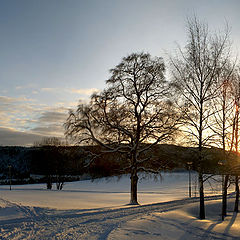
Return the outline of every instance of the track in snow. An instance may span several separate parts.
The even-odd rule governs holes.
[[[88,239],[86,240],[97,239],[102,240],[107,239],[109,234],[114,230],[126,222],[143,216],[144,215],[155,212],[165,212],[179,208],[185,204],[198,201],[198,198],[193,198],[191,199],[187,199],[179,200],[163,203],[138,206],[126,206],[116,209],[106,208],[91,210],[57,210],[45,208],[31,207],[26,207],[12,203],[1,198],[0,201],[5,202],[6,208],[0,209],[2,211],[7,208],[16,214],[16,218],[0,220],[0,239],[49,239]],[[220,198],[221,196],[209,197],[205,200],[211,200]]]

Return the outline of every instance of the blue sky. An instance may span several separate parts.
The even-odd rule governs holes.
[[[143,0],[120,1],[112,0],[91,0],[87,1],[75,0],[44,0],[40,1],[30,0],[6,0],[0,2],[0,113],[0,145],[31,145],[34,141],[39,140],[44,136],[54,136],[63,137],[63,129],[62,124],[66,120],[68,109],[76,107],[79,100],[87,101],[93,91],[104,89],[105,81],[109,75],[108,71],[120,62],[121,58],[133,52],[146,51],[155,56],[161,56],[167,61],[166,53],[173,53],[177,43],[184,47],[186,36],[186,17],[195,14],[202,20],[207,22],[211,30],[223,29],[226,20],[230,26],[234,52],[239,53],[240,33],[240,23],[239,19],[240,1],[236,0],[205,0],[201,1],[187,0]]]

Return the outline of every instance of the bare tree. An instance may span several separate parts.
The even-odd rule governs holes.
[[[80,104],[76,111],[71,111],[65,125],[66,129],[66,135],[71,137],[79,143],[90,143],[97,144],[103,147],[106,152],[117,152],[123,154],[128,162],[128,166],[123,170],[131,173],[131,197],[130,204],[138,204],[137,195],[138,171],[153,171],[153,169],[148,168],[146,164],[151,157],[151,154],[147,154],[154,145],[168,140],[171,138],[177,127],[178,114],[174,110],[173,106],[169,99],[169,87],[164,77],[165,67],[162,58],[153,58],[148,54],[143,53],[137,54],[134,53],[122,59],[121,63],[111,70],[110,69],[111,76],[106,82],[108,86],[105,90],[98,94],[92,96],[90,104],[85,105]]]
[[[216,89],[214,89],[216,77],[227,62],[230,53],[229,46],[229,32],[227,29],[224,34],[211,34],[206,24],[202,23],[195,17],[188,20],[187,26],[188,40],[187,44],[183,50],[179,46],[178,56],[170,58],[172,69],[172,73],[177,88],[183,97],[179,105],[182,104],[182,109],[185,113],[184,126],[183,131],[188,134],[191,143],[198,146],[198,172],[200,203],[200,211],[199,215],[200,219],[205,219],[204,192],[204,180],[202,164],[204,160],[204,147],[208,147],[213,139],[211,134],[209,134],[209,120],[213,114],[212,108],[210,106],[211,100],[216,97]]]
[[[38,147],[42,148],[43,152],[45,155],[46,160],[47,158],[47,165],[45,166],[47,174],[46,175],[46,179],[47,189],[52,189],[52,185],[54,180],[56,181],[56,187],[58,190],[62,190],[65,181],[65,177],[63,176],[64,168],[64,158],[62,150],[58,147],[63,146],[67,144],[56,137],[44,137],[41,141],[33,143],[37,147]]]
[[[227,65],[218,72],[216,85],[216,90],[218,90],[216,98],[214,98],[212,102],[212,106],[214,109],[214,114],[212,120],[209,125],[211,130],[216,134],[215,139],[215,144],[223,150],[223,159],[218,163],[221,165],[222,173],[222,219],[223,221],[227,213],[227,190],[229,186],[229,179],[231,171],[229,166],[230,156],[233,148],[234,136],[234,131],[235,121],[233,116],[234,110],[234,104],[232,91],[234,75],[234,70],[235,64],[229,62]]]
[[[45,137],[40,141],[38,141],[34,142],[34,146],[39,146],[37,147],[46,146],[59,146],[66,145],[66,143],[65,143],[58,138],[56,137]]]
[[[234,117],[233,130],[233,139],[234,139],[233,143],[234,149],[238,157],[239,153],[238,147],[239,143],[239,119],[240,121],[239,117],[240,97],[240,68],[238,67],[235,72],[233,80],[233,85],[232,92],[234,99],[234,107],[235,113]],[[236,195],[234,209],[235,212],[238,212],[239,206],[239,179],[238,172],[240,172],[236,169],[234,169],[233,172],[235,172],[235,187]],[[237,166],[234,167],[237,168]]]

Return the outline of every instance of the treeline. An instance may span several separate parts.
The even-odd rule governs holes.
[[[127,157],[122,154],[116,153],[104,153],[102,148],[98,146],[41,146],[37,147],[0,147],[0,171],[2,183],[8,183],[10,171],[11,171],[11,178],[16,180],[12,183],[36,182],[36,179],[30,179],[31,175],[41,175],[45,177],[40,180],[47,182],[47,177],[51,178],[53,182],[58,178],[62,178],[62,182],[68,181],[72,179],[71,176],[79,176],[85,174],[91,178],[106,177],[123,174],[130,173],[126,159]],[[178,168],[187,168],[190,161],[192,170],[197,170],[197,149],[172,145],[163,144],[154,146],[146,155],[150,157],[150,160],[141,165],[145,168],[148,168],[155,172],[167,170],[168,171]],[[206,149],[206,161],[204,165],[204,173],[221,174],[221,166],[219,162],[222,158],[223,154],[222,150],[217,148]],[[237,159],[236,155],[232,154],[231,162]]]

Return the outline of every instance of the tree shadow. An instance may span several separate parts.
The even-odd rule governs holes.
[[[207,239],[210,233],[211,235],[212,233],[212,231],[215,227],[216,226],[221,223],[222,223],[222,221],[218,221],[212,224],[205,230],[203,236],[202,234],[202,239]]]
[[[216,235],[217,237],[218,233],[212,232],[212,231],[216,225],[223,223],[224,222],[219,220],[218,222],[212,224],[207,228],[209,229],[206,229],[202,237],[202,239],[206,239],[210,236],[208,235]],[[237,213],[233,213],[233,215],[227,226],[224,231],[223,236],[227,237],[231,237],[229,235],[229,233],[231,227],[234,223],[236,219],[237,215]],[[234,236],[233,239],[235,239]]]
[[[228,234],[230,230],[230,229],[234,223],[236,219],[238,213],[234,212],[233,211],[233,215],[230,221],[229,222],[229,223],[224,231],[224,234]]]

